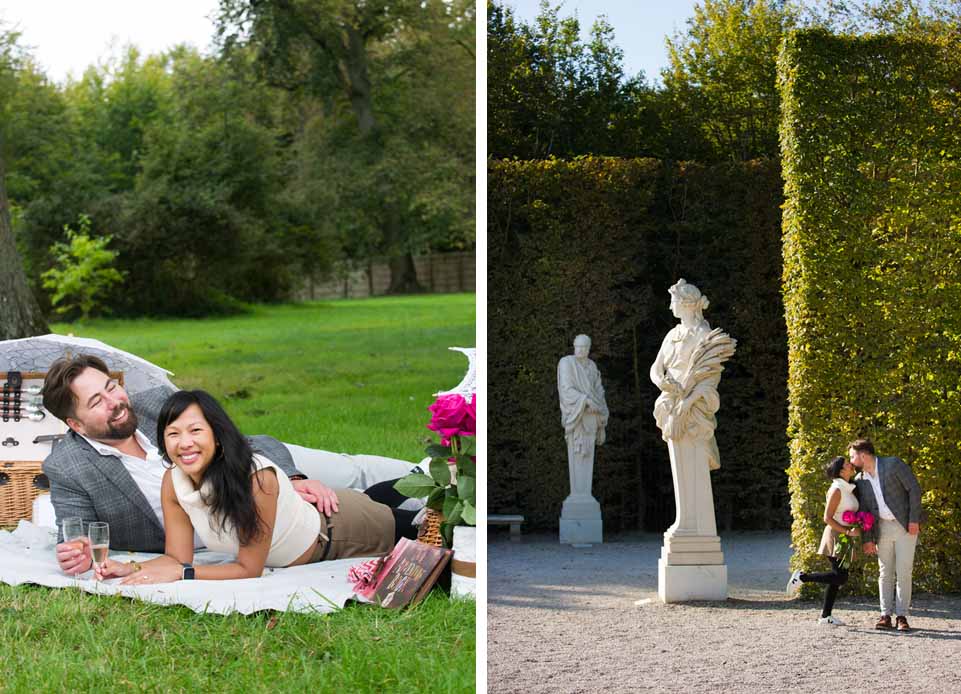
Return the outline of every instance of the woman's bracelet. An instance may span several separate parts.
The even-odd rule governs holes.
[[[133,567],[133,569],[132,573],[134,573],[138,572],[142,570],[142,565],[136,561],[130,561],[126,563],[128,564],[128,565]]]

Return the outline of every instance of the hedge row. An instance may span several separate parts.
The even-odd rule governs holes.
[[[789,351],[789,430],[791,454],[789,477],[796,568],[824,565],[815,557],[827,483],[820,470],[831,456],[845,453],[846,444],[857,435],[872,436],[881,455],[897,455],[911,465],[924,491],[923,503],[930,517],[922,532],[915,563],[914,590],[961,590],[961,472],[961,167],[961,51],[892,37],[836,37],[820,31],[804,31],[788,38],[779,65],[783,107],[782,140],[786,203],[784,209],[784,290]],[[877,563],[856,562],[849,585],[855,592],[876,591]]]
[[[601,505],[606,530],[664,530],[674,519],[673,487],[667,451],[651,414],[658,391],[647,376],[664,334],[677,322],[670,313],[668,287],[681,277],[699,286],[712,302],[705,317],[738,339],[738,352],[723,375],[717,436],[723,467],[713,477],[720,528],[787,528],[786,342],[780,291],[780,172],[776,162],[759,162],[708,167],[641,160],[581,158],[571,161],[493,161],[488,170],[488,268],[489,467],[488,508],[491,513],[523,513],[534,527],[556,528],[562,502],[569,491],[565,444],[556,389],[557,359],[572,352],[572,337],[583,332],[593,337],[592,356],[601,370],[611,413],[607,444],[597,451],[593,490]]]

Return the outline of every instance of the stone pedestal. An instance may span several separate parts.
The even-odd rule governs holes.
[[[658,563],[658,595],[660,600],[665,603],[688,601],[722,601],[727,599],[727,565],[669,565],[662,557]]]
[[[707,449],[703,442],[682,438],[679,442],[671,439],[668,443],[674,483],[677,514],[675,522],[664,535],[664,543],[658,565],[658,595],[663,602],[707,600],[723,600],[727,598],[727,571],[716,526]]]
[[[599,544],[603,542],[602,535],[602,521],[599,503],[590,494],[585,495],[571,495],[563,502],[560,523],[560,544]]]

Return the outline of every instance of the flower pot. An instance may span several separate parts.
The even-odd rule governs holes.
[[[476,526],[455,526],[453,533],[453,549],[452,564],[451,597],[476,599]]]

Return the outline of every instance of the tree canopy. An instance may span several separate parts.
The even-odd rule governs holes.
[[[309,279],[326,277],[344,264],[364,267],[375,257],[410,259],[411,254],[474,247],[474,5],[470,0],[390,3],[376,8],[363,2],[326,0],[259,2],[222,1],[218,45],[210,56],[184,45],[150,56],[128,45],[63,85],[51,82],[12,37],[8,42],[23,56],[1,74],[14,88],[2,91],[11,227],[30,286],[47,313],[60,288],[41,285],[41,274],[51,268],[71,242],[64,231],[83,222],[92,242],[110,238],[103,250],[125,282],[104,289],[93,312],[108,310],[124,315],[195,315],[240,309],[242,302],[283,300]],[[401,279],[394,290],[417,288]]]

